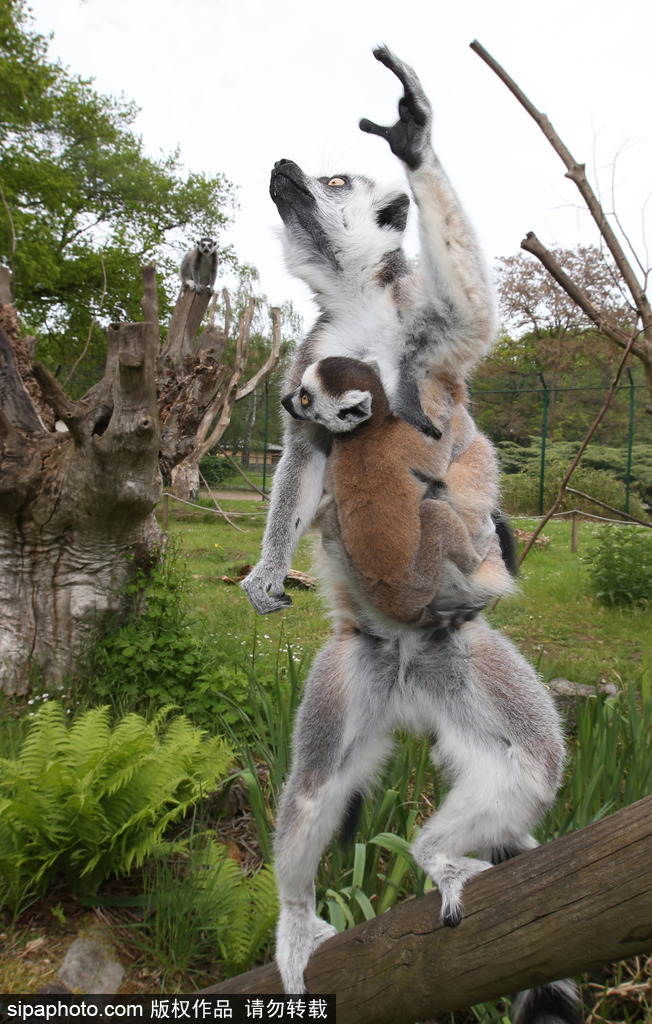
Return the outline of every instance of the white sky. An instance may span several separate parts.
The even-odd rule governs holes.
[[[652,82],[649,57],[652,17],[650,0],[439,0],[338,0],[313,4],[306,0],[30,0],[38,32],[55,34],[50,50],[75,73],[94,78],[97,91],[133,99],[142,109],[135,127],[152,157],[180,146],[182,161],[190,171],[223,172],[239,189],[240,210],[229,236],[240,259],[258,266],[261,290],[275,303],[291,298],[310,326],[313,308],[305,288],[284,270],[277,234],[278,216],[268,193],[269,171],[279,157],[293,158],[309,173],[361,172],[388,181],[401,180],[403,171],[383,140],[365,135],[356,127],[362,115],[385,125],[393,122],[401,89],[397,79],[372,58],[371,48],[383,41],[416,69],[434,106],[436,149],[475,224],[488,259],[516,253],[527,230],[534,230],[544,243],[572,246],[598,239],[574,185],[564,179],[564,167],[533,121],[468,44],[475,38],[502,64],[540,110],[545,111],[575,158],[597,172],[601,190],[611,192],[613,157],[619,152],[615,175],[619,216],[641,252],[643,209],[652,188]]]

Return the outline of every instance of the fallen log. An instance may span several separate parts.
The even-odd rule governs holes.
[[[585,828],[504,863],[476,877],[465,890],[465,918],[455,931],[439,924],[440,899],[436,892],[405,902],[380,917],[334,937],[316,951],[305,974],[310,993],[337,993],[337,1024],[408,1024],[557,979],[599,969],[606,964],[652,950],[652,797],[648,797]],[[203,990],[212,993],[276,994],[282,990],[276,968],[272,963]]]

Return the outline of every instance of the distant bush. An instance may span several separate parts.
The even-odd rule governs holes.
[[[496,445],[499,455],[502,472],[509,475],[527,472],[538,476],[541,458],[541,438],[531,437],[527,447],[511,441],[500,441]],[[593,441],[582,456],[581,465],[583,469],[603,470],[622,484],[626,484],[628,456],[627,447],[605,447]],[[632,446],[631,477],[630,485],[631,493],[649,504],[652,503],[652,445],[637,444]],[[546,447],[546,474],[550,464],[556,462],[569,466],[579,449],[579,442],[564,442],[548,440]]]
[[[200,460],[199,467],[204,478],[209,485],[218,485],[224,481],[238,475],[238,470],[227,458],[211,454],[207,454]]]
[[[502,504],[506,512],[511,515],[531,516],[539,514],[539,466],[538,461],[529,468],[501,475]],[[626,501],[626,486],[610,472],[585,465],[582,461],[571,478],[569,486],[624,512]],[[557,498],[561,483],[570,465],[572,456],[566,463],[554,458],[546,462],[544,479],[543,512],[547,511]],[[610,513],[591,502],[574,494],[567,494],[559,511],[570,511],[574,509],[607,518],[611,517]],[[630,495],[629,512],[633,516],[647,522],[648,514],[640,498],[633,491]]]
[[[610,527],[601,530],[587,557],[592,584],[599,601],[608,606],[643,605],[652,604],[652,530],[628,527]]]

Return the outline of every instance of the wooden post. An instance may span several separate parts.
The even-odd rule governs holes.
[[[163,496],[162,524],[162,528],[164,532],[168,533],[169,515],[169,496],[166,491]]]
[[[606,964],[652,950],[652,796],[581,830],[504,863],[477,876],[465,889],[465,918],[456,930],[439,924],[440,900],[436,892],[405,902],[389,912],[329,940],[313,954],[305,975],[309,993],[337,993],[337,1024],[410,1024],[558,979],[601,968]],[[204,990],[213,993],[280,993],[278,971],[272,963]]]
[[[574,554],[578,549],[578,538],[579,518],[579,514],[575,509],[572,514],[572,527],[571,550]]]

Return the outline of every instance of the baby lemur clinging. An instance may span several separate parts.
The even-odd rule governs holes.
[[[399,622],[418,622],[436,595],[444,562],[451,561],[465,575],[477,567],[482,559],[473,546],[466,525],[454,509],[454,495],[448,495],[444,481],[451,449],[437,428],[432,436],[427,436],[392,412],[379,376],[370,364],[348,357],[327,357],[305,369],[299,388],[282,399],[283,406],[296,419],[319,423],[334,436],[325,476],[326,502],[320,517],[325,543],[334,542],[342,545],[353,582],[381,613]]]
[[[481,564],[466,574],[436,545],[432,565],[440,554],[436,592],[417,625],[383,614],[365,594],[351,567],[346,545],[372,562],[376,554],[362,531],[379,526],[362,513],[336,515],[338,462],[354,493],[366,487],[361,467],[346,466],[347,452],[358,450],[366,422],[333,444],[333,408],[324,423],[304,418],[288,421],[283,456],[277,468],[261,560],[242,584],[258,613],[274,612],[289,604],[282,585],[298,541],[314,519],[326,486],[335,494],[323,515],[322,535],[340,613],[332,636],[313,661],[294,728],[292,772],[285,784],[276,819],[275,866],[281,900],[275,955],[286,993],[305,992],[311,954],[336,930],[316,913],[314,879],[322,851],[351,806],[369,789],[403,729],[432,739],[432,759],[448,779],[449,789],[412,844],[414,860],[440,889],[442,922],[456,926],[463,918],[463,888],[478,873],[535,845],[532,829],[555,797],[565,759],[562,732],[553,701],[517,648],[477,616],[455,628],[445,628],[483,607],[482,593],[500,593],[510,584],[490,514],[497,502],[497,465],[491,446],[476,429],[466,407],[465,379],[492,343],[495,330],[492,289],[473,231],[431,145],[431,107],[415,71],[383,46],[374,55],[401,80],[398,121],[386,128],[363,120],[362,129],[383,137],[403,164],[419,216],[421,251],[419,264],[410,266],[401,249],[410,199],[402,189],[388,189],[360,176],[339,174],[314,179],[289,160],[278,161],[272,174],[271,193],[284,223],[287,263],[312,289],[322,314],[296,355],[286,382],[288,392],[311,385],[307,368],[331,356],[347,356],[376,365],[391,408],[420,431],[442,461],[448,506],[462,519]],[[574,1019],[578,995],[572,982],[561,981],[522,992],[513,1003],[515,1024],[547,1024]],[[388,503],[380,493],[380,512],[393,523],[410,506],[412,556],[420,554],[421,506],[441,504],[435,499]],[[395,552],[410,583],[393,600],[406,601],[409,619],[422,597],[419,578],[400,550]],[[358,402],[364,415],[366,385],[351,408],[334,410],[355,423]],[[378,451],[381,467],[390,453]]]

